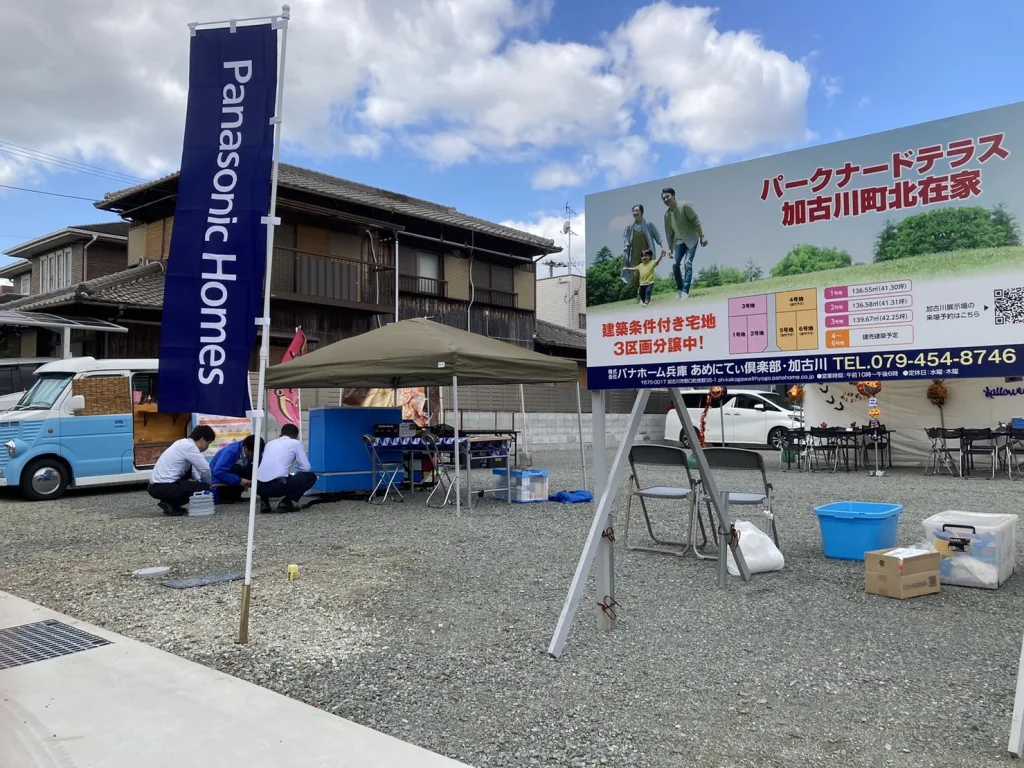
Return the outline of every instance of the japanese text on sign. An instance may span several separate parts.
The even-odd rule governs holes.
[[[956,200],[967,200],[982,195],[982,169],[958,170],[976,158],[977,163],[983,164],[994,158],[1004,160],[1012,154],[1003,145],[1005,134],[999,133],[980,137],[957,140],[944,145],[934,145],[892,154],[890,162],[863,167],[848,161],[840,168],[817,168],[809,178],[786,181],[782,174],[762,181],[761,200],[766,202],[772,195],[779,200],[790,190],[807,188],[815,196],[783,201],[782,224],[788,227],[848,217],[941,204]],[[886,173],[894,182],[890,185],[875,185],[846,189],[856,177],[869,177]],[[940,160],[946,160],[951,173],[940,175],[931,173]],[[835,179],[835,191],[825,191]],[[909,177],[915,170],[917,175],[912,181]]]
[[[713,314],[691,315],[606,323],[602,325],[602,338],[643,337],[647,338],[629,338],[614,342],[614,355],[619,356],[628,356],[691,352],[704,349],[704,336],[699,334],[695,335],[690,331],[712,330],[717,328],[717,317]]]

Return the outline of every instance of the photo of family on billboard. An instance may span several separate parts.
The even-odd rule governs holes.
[[[773,292],[882,281],[894,277],[931,277],[1007,266],[1020,257],[1020,217],[1024,212],[1024,192],[1017,183],[1018,157],[1024,157],[1024,105],[1013,105],[960,117],[715,168],[591,195],[586,200],[588,307],[601,311],[669,303],[720,300],[744,295],[752,290]]]

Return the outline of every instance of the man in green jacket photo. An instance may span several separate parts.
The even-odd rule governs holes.
[[[665,230],[667,244],[674,256],[673,273],[678,293],[676,298],[683,299],[688,298],[693,278],[693,263],[698,244],[707,248],[708,241],[699,218],[692,206],[686,202],[677,200],[675,190],[669,186],[662,190],[662,199],[667,208],[665,215]]]

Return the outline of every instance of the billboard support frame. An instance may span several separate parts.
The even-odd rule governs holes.
[[[612,510],[628,464],[627,458],[636,436],[650,395],[651,389],[639,389],[612,465],[606,474],[602,470],[594,485],[601,490],[593,521],[547,652],[553,658],[558,659],[563,651],[592,567],[596,567],[599,625],[607,631],[615,627],[617,603],[614,594],[614,521]],[[718,587],[727,588],[728,573],[726,548],[731,550],[743,581],[750,581],[750,573],[739,547],[739,538],[729,517],[728,493],[719,491],[694,426],[678,390],[673,388],[669,393],[677,409],[698,466],[703,496],[715,510],[718,521]],[[603,442],[604,400],[595,390],[593,421],[595,441],[600,428]],[[595,474],[603,468],[604,457],[598,453],[595,444]]]

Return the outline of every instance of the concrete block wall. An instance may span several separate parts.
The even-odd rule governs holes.
[[[560,413],[528,413],[526,433],[527,447],[530,452],[556,450],[579,450],[579,431],[576,414]],[[462,428],[472,430],[512,430],[512,414],[507,412],[465,411],[461,422]],[[642,418],[636,441],[646,441],[664,438],[664,414],[645,414]],[[608,448],[616,447],[627,426],[629,414],[606,414],[606,443]],[[586,447],[592,446],[592,414],[584,413],[582,417],[583,437]],[[445,414],[445,423],[456,424],[456,415],[448,409]],[[516,428],[522,431],[522,416],[516,414]]]

